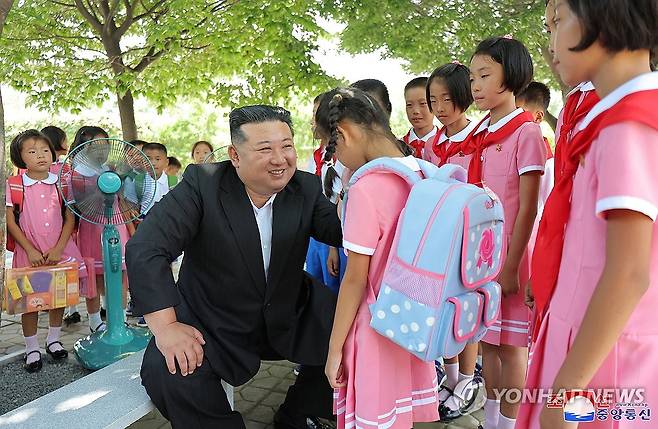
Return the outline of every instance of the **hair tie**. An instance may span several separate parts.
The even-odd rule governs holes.
[[[511,34],[507,34],[503,36],[504,39],[511,40],[513,39],[513,35]]]
[[[453,60],[452,63],[453,64],[462,66],[460,65],[463,65],[460,61],[456,60]]]

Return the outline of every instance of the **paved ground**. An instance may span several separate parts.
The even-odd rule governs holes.
[[[258,374],[246,384],[235,389],[235,406],[243,415],[248,429],[272,429],[272,419],[274,413],[283,399],[289,385],[295,381],[292,372],[292,364],[288,362],[264,362]],[[10,316],[3,313],[0,328],[0,357],[24,349],[24,345],[20,322],[20,316]],[[464,429],[477,428],[478,420],[483,418],[483,410],[478,410],[470,416],[466,416],[449,424],[433,423],[416,425],[415,428],[430,429]],[[72,350],[74,342],[89,333],[86,314],[81,303],[80,308],[82,316],[82,322],[68,327],[64,325],[62,333],[62,341],[67,350]],[[170,428],[169,424],[156,411],[130,426],[133,429],[159,429]],[[44,344],[48,323],[47,316],[44,312],[39,318],[39,344]]]

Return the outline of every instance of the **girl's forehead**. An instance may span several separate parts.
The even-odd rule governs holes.
[[[478,54],[473,56],[470,66],[470,72],[473,73],[481,72],[484,69],[488,69],[495,68],[495,66],[499,65],[490,55],[482,54]]]
[[[22,145],[22,149],[33,149],[38,147],[42,147],[44,146],[49,148],[49,144],[45,141],[42,139],[32,138],[28,138],[30,139],[25,140]]]

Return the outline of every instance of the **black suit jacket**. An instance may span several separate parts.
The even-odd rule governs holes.
[[[131,295],[137,314],[146,314],[169,307],[174,307],[179,321],[194,326],[202,332],[206,341],[204,352],[213,370],[223,379],[234,385],[243,384],[258,371],[261,359],[287,359],[307,365],[324,365],[337,297],[325,287],[313,281],[302,271],[310,237],[334,246],[341,246],[341,227],[336,208],[324,197],[318,177],[298,170],[273,202],[272,246],[268,280],[265,278],[259,232],[251,203],[234,167],[228,161],[214,164],[193,165],[187,168],[182,181],[151,209],[148,216],[126,245],[126,258]],[[174,283],[170,264],[181,252],[185,251],[177,287]]]

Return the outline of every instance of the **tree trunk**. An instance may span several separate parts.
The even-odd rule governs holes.
[[[5,135],[4,112],[1,90],[0,91],[0,143],[1,147],[0,156],[0,201],[5,201],[5,196],[6,167],[5,163],[6,155]],[[1,230],[0,235],[0,309],[4,298],[4,278],[6,235],[6,210],[0,210],[0,226]],[[14,0],[0,0],[0,37],[2,32],[7,16],[13,4]]]
[[[123,138],[125,141],[129,141],[137,139],[137,130],[134,109],[134,100],[131,91],[129,90],[122,96],[117,94],[119,112],[120,114]]]

